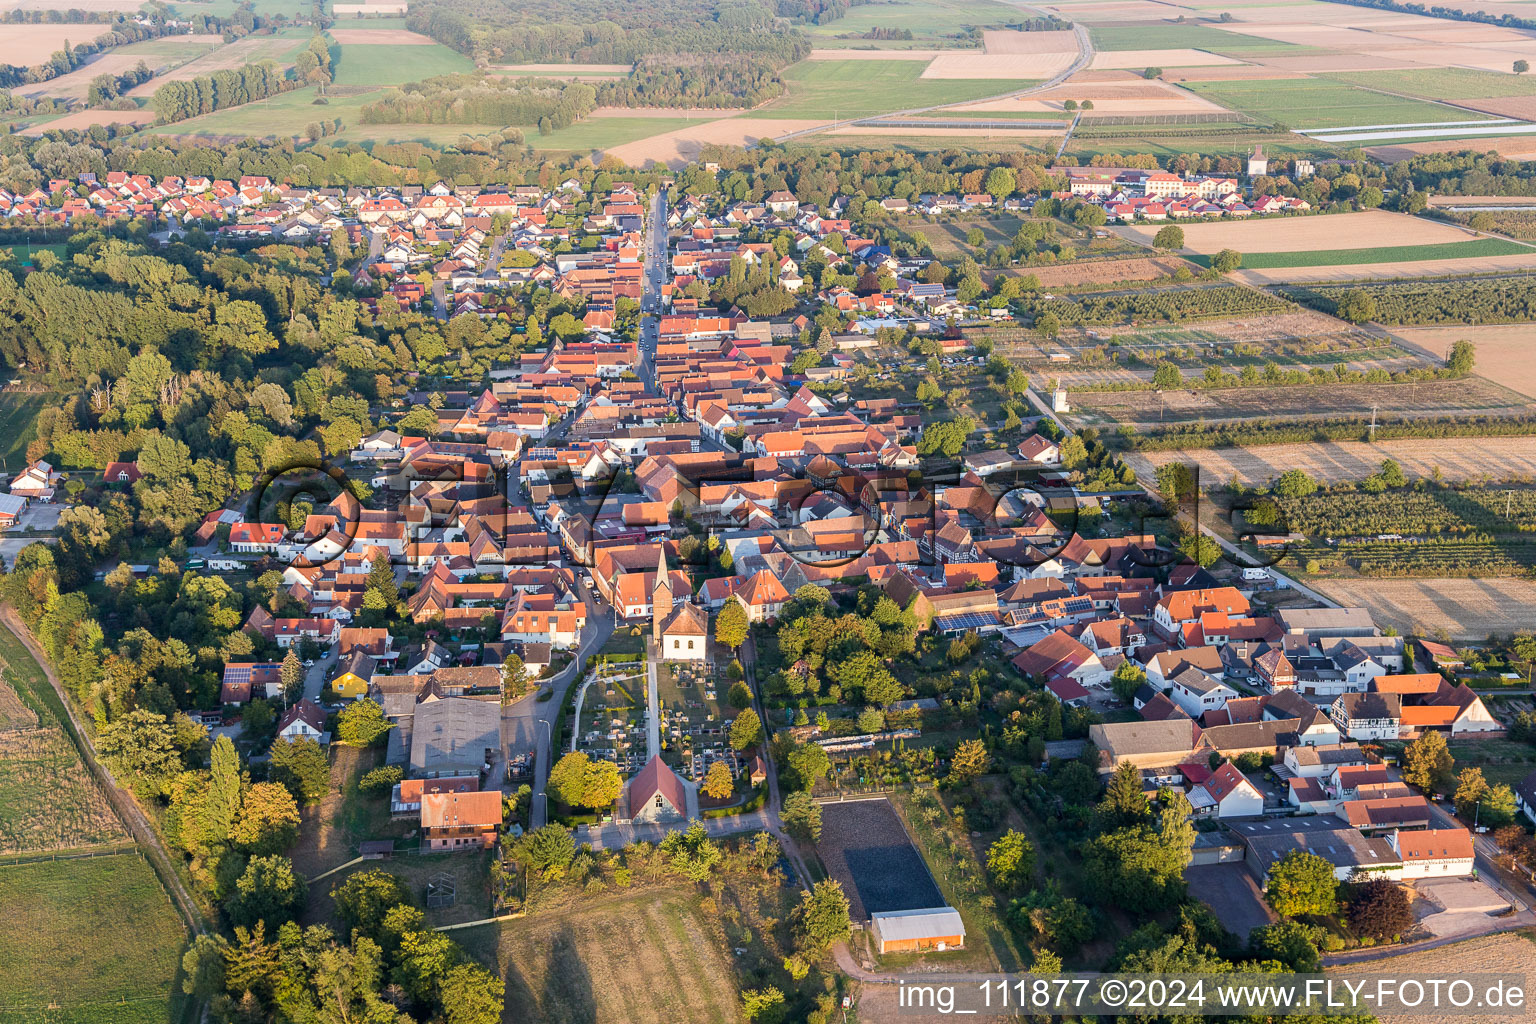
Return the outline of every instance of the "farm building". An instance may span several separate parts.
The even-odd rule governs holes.
[[[871,929],[880,953],[934,949],[941,951],[963,947],[965,931],[959,912],[949,907],[929,909],[903,910],[871,914]]]

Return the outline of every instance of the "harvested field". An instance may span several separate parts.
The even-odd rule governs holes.
[[[534,1024],[669,1024],[674,1021],[729,1022],[740,1019],[738,987],[718,912],[706,912],[694,891],[648,887],[574,910],[456,933],[472,948],[494,942],[488,956],[506,977],[504,1021]]]
[[[1532,249],[1531,254],[1497,255],[1443,259],[1425,259],[1409,261],[1347,264],[1332,266],[1317,265],[1267,269],[1241,270],[1228,276],[1233,281],[1258,286],[1304,282],[1316,283],[1485,274],[1500,275],[1516,272],[1527,272],[1536,267],[1536,249]]]
[[[811,51],[808,60],[908,60],[929,62],[947,52],[935,49],[913,49],[909,50],[826,48],[816,48]]]
[[[1394,328],[1392,334],[1427,356],[1441,358],[1455,341],[1465,338],[1475,340],[1479,372],[1505,386],[1529,397],[1536,398],[1536,323],[1467,327]]]
[[[1428,197],[1428,206],[1433,207],[1521,206],[1536,207],[1536,196],[1491,196],[1435,195]]]
[[[1007,139],[1058,139],[1064,134],[1065,126],[1060,129],[995,128],[928,127],[883,127],[876,125],[853,125],[826,133],[826,137],[875,136],[890,138],[922,138],[927,137],[978,138],[984,135],[988,138]]]
[[[50,726],[0,735],[0,852],[10,853],[65,849],[119,840],[125,835],[121,824],[92,777],[83,768],[77,752],[60,727]]]
[[[1127,70],[1111,69],[1105,69],[1095,70],[1090,68],[1076,72],[1066,80],[1066,85],[1077,85],[1107,83],[1120,83],[1146,81],[1138,74]]]
[[[1214,423],[1265,418],[1277,420],[1319,417],[1336,418],[1367,416],[1374,405],[1382,418],[1433,418],[1462,415],[1527,415],[1536,411],[1536,406],[1524,396],[1477,377],[1454,381],[1434,381],[1412,384],[1352,384],[1183,390],[1166,392],[1161,396],[1146,392],[1076,392],[1072,394],[1073,418],[1088,424],[1130,423],[1153,429],[1160,423],[1200,421]],[[1527,446],[1536,450],[1528,438]]]
[[[1476,233],[1459,226],[1407,215],[1375,210],[1354,213],[1230,221],[1216,221],[1182,225],[1186,244],[1182,251],[1207,255],[1229,248],[1245,253],[1303,252],[1347,247],[1360,248],[1434,244],[1463,241],[1478,237]],[[1124,225],[1112,229],[1124,236],[1149,246],[1161,225]]]
[[[1026,32],[1005,30],[986,30],[983,34],[985,54],[1011,54],[1076,53],[1078,47],[1075,32],[1071,30]]]
[[[1075,85],[1070,84],[1026,97],[993,100],[951,109],[951,113],[976,111],[1062,112],[1066,100],[1094,102],[1094,110],[1084,112],[1085,117],[1112,115],[1145,115],[1219,112],[1225,109],[1193,93],[1155,80],[1142,80],[1135,82]]]
[[[1536,971],[1536,946],[1525,933],[1504,932],[1396,956],[1348,965],[1340,969],[1355,973],[1390,973],[1406,977],[1430,977],[1441,971],[1445,977],[1459,977],[1473,973],[1526,972]],[[1457,1019],[1468,1024],[1513,1024],[1523,1018],[1524,1014],[1499,1014],[1488,1012],[1474,1012],[1470,1014],[1458,1014]],[[1381,1024],[1415,1024],[1423,1016],[1382,1013],[1377,1016]],[[1491,4],[1492,7],[1508,9],[1527,6],[1523,4]],[[1478,2],[1474,7],[1480,11],[1485,6]]]
[[[1266,486],[1288,468],[1300,468],[1324,484],[1361,480],[1376,472],[1387,457],[1397,461],[1408,478],[1430,477],[1438,467],[1446,481],[1464,481],[1484,478],[1507,479],[1536,476],[1536,447],[1528,436],[1442,439],[1393,439],[1370,444],[1358,441],[1268,445],[1243,448],[1194,449],[1127,454],[1123,456],[1142,479],[1153,479],[1156,467],[1173,461],[1198,464],[1203,478],[1216,486],[1236,476],[1247,486]]]
[[[6,24],[0,34],[0,63],[26,67],[47,61],[54,52],[61,51],[65,42],[78,43],[92,40],[111,30],[108,25],[52,24]]]
[[[1271,80],[1300,79],[1309,77],[1303,73],[1282,71],[1269,66],[1249,65],[1203,68],[1182,68],[1165,71],[1160,80],[1173,83],[1215,81]]]
[[[682,128],[611,148],[606,152],[630,166],[643,167],[653,163],[681,166],[696,158],[702,147],[708,144],[744,146],[763,138],[770,138],[822,124],[825,120],[803,119],[766,119],[727,118]]]
[[[169,81],[188,81],[219,70],[236,69],[248,64],[266,60],[282,61],[297,51],[304,43],[300,38],[288,36],[248,36],[235,42],[218,48],[212,52],[180,66],[164,75],[136,87],[128,92],[129,96],[150,96],[163,83]]]
[[[173,988],[186,938],[183,923],[149,865],[136,852],[111,856],[0,867],[0,906],[5,907],[6,927],[0,928],[0,1017],[9,1022],[67,1021],[71,1024],[161,1024],[180,1019],[180,991]]]
[[[157,118],[153,110],[118,111],[93,109],[76,111],[54,119],[28,127],[18,134],[28,136],[40,136],[51,130],[80,130],[99,124],[150,124]]]
[[[1106,260],[1076,260],[1069,266],[1027,268],[1023,273],[1033,274],[1044,288],[1072,285],[1089,285],[1149,281],[1168,276],[1188,265],[1184,260],[1172,256]]]
[[[1361,54],[1321,54],[1256,58],[1257,62],[1267,67],[1285,71],[1312,73],[1394,70],[1422,67],[1427,65],[1404,59],[1390,56]]]
[[[437,41],[428,36],[407,30],[395,29],[352,28],[332,28],[329,34],[339,44],[375,44],[432,46],[439,45]]]
[[[1536,583],[1510,578],[1462,578],[1388,579],[1374,578],[1367,580],[1319,580],[1308,584],[1342,605],[1367,607],[1378,625],[1396,627],[1401,631],[1432,635],[1443,625],[1455,640],[1482,640],[1492,633],[1506,634],[1536,629]],[[1388,961],[1398,970],[1406,957]],[[1521,939],[1522,944],[1534,950],[1528,940]],[[1442,962],[1437,969],[1447,969]]]
[[[1536,96],[1516,96],[1512,97],[1452,99],[1451,102],[1502,117],[1508,117],[1528,120],[1536,118]],[[1480,149],[1483,143],[1479,141],[1475,144]]]
[[[38,723],[38,718],[35,712],[22,702],[14,688],[0,679],[0,733],[35,729]]]
[[[1513,159],[1527,159],[1536,158],[1536,136],[1518,136],[1480,137],[1474,141],[1441,139],[1410,143],[1366,147],[1366,152],[1378,160],[1393,162],[1410,158],[1417,155],[1463,151],[1470,148],[1480,152],[1493,151],[1506,158]]]
[[[142,61],[153,68],[155,61],[140,55],[113,51],[101,55],[73,71],[44,82],[24,86],[14,91],[29,97],[51,96],[63,99],[85,100],[91,80],[103,74],[117,75],[130,70]]]
[[[1076,57],[1075,53],[1041,53],[995,54],[966,51],[942,54],[934,59],[923,71],[921,77],[925,79],[966,80],[1038,79],[1050,77],[1068,68]]]
[[[1141,69],[1149,67],[1192,67],[1238,65],[1244,62],[1201,50],[1182,48],[1175,49],[1106,51],[1095,53],[1091,66],[1095,69]]]
[[[832,877],[839,881],[849,898],[851,915],[855,922],[864,922],[876,912],[945,906],[944,898],[896,811],[885,798],[822,804],[823,833],[815,848]]]

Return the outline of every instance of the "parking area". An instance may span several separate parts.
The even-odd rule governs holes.
[[[1273,923],[1278,919],[1266,903],[1252,874],[1242,862],[1191,866],[1184,873],[1190,894],[1208,905],[1227,930],[1245,940],[1252,929]]]

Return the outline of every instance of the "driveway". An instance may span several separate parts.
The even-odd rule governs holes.
[[[1191,894],[1209,906],[1226,929],[1244,940],[1253,928],[1273,923],[1278,919],[1264,901],[1256,881],[1244,864],[1237,863],[1190,866],[1183,873]]]

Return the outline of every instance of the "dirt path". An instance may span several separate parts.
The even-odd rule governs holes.
[[[207,933],[207,929],[193,899],[176,872],[174,865],[144,813],[132,796],[119,787],[109,771],[97,761],[93,745],[77,719],[75,712],[54,670],[29,629],[9,604],[0,607],[0,619],[19,639],[43,671],[65,712],[66,720],[61,723],[77,747],[87,767],[97,779],[104,793],[148,858],[192,932],[199,935]]]

